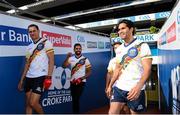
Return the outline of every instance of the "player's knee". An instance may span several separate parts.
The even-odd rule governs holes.
[[[110,110],[108,112],[109,115],[114,113]]]
[[[109,113],[109,115],[114,114],[118,114],[117,111],[113,110],[114,109],[109,109],[108,115]]]
[[[30,106],[33,108],[37,106],[38,102],[32,101],[30,101]]]

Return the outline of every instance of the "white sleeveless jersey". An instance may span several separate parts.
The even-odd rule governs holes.
[[[116,58],[117,63],[121,63],[123,66],[122,73],[119,77],[115,84],[120,89],[127,91],[129,91],[138,83],[142,76],[144,69],[143,71],[143,67],[141,61],[142,60],[145,58],[152,58],[150,49],[147,43],[142,43],[136,39],[134,39],[130,44],[126,46],[124,43],[117,49],[119,53]],[[145,86],[141,89],[143,90],[145,87]]]
[[[71,56],[68,60],[68,62],[71,66],[71,74],[73,70],[74,73],[71,75],[71,80],[80,78],[84,76],[85,76],[86,68],[92,67],[91,66],[91,65],[88,59],[89,58],[87,58],[83,56],[82,56],[78,58],[75,56]],[[84,79],[83,82],[86,82],[86,79]]]
[[[26,53],[26,58],[29,59],[32,54],[34,50],[38,46],[39,51],[35,57],[30,64],[29,68],[27,72],[26,77],[30,78],[34,78],[46,75],[48,74],[48,62],[49,60],[47,54],[48,53],[55,51],[53,49],[52,43],[47,40],[43,43],[45,44],[43,46],[42,43],[45,39],[41,38],[37,43],[34,43],[34,42],[30,44],[27,48]]]

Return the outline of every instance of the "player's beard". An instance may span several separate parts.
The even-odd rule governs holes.
[[[74,53],[78,56],[82,55],[81,54],[81,51],[77,51]]]

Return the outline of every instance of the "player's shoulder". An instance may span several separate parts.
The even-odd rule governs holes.
[[[46,38],[42,38],[41,41],[41,42],[50,43],[52,42],[50,40]]]
[[[116,61],[116,57],[112,57],[114,58],[110,59],[109,63],[115,63]]]
[[[31,48],[31,47],[35,46],[35,45],[32,41],[27,47],[27,48]]]

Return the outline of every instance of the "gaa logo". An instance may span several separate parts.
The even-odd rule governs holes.
[[[54,69],[52,77],[52,84],[49,89],[49,90],[60,89],[68,89],[70,86],[71,73],[70,69],[66,68],[65,69],[61,67],[56,67],[58,68],[54,67]]]

